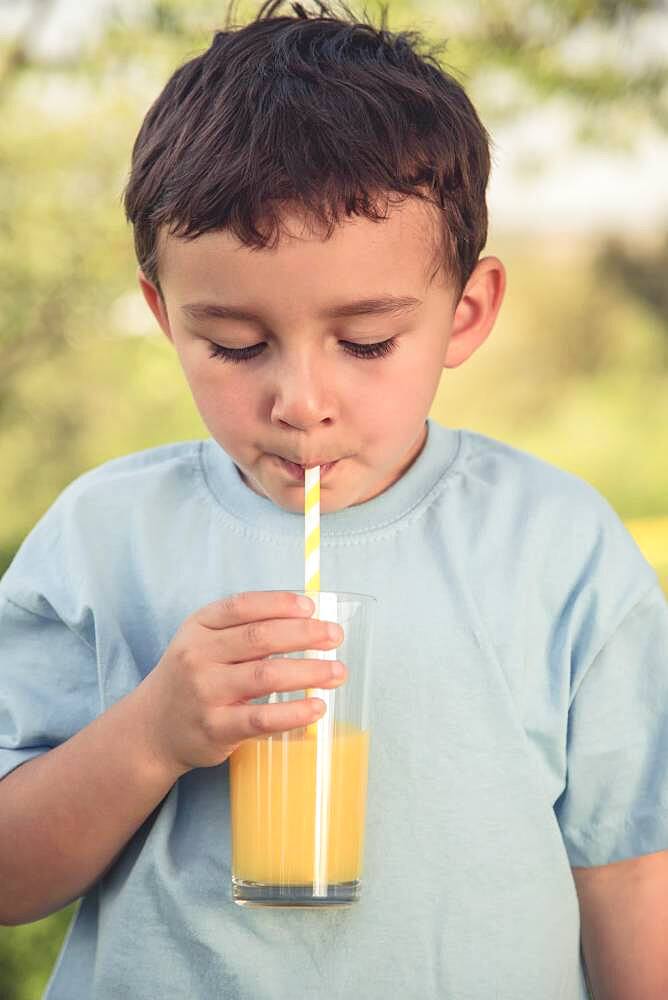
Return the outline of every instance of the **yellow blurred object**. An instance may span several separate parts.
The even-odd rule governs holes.
[[[658,572],[668,572],[668,517],[634,518],[624,522],[626,526],[646,558]]]

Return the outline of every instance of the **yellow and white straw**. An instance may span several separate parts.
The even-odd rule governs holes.
[[[318,696],[325,702],[326,710],[322,717],[307,727],[307,738],[316,739],[316,785],[314,853],[314,895],[326,896],[328,891],[328,870],[329,818],[331,791],[331,771],[333,728],[332,704],[334,692],[327,689],[307,689],[307,697]],[[305,470],[305,491],[304,502],[305,524],[305,589],[316,605],[314,618],[335,623],[337,615],[336,595],[332,593],[320,594],[320,466]],[[306,652],[306,658],[325,659],[337,659],[337,650],[310,650]]]
[[[304,503],[305,525],[305,591],[320,592],[320,466],[305,470],[305,494]]]

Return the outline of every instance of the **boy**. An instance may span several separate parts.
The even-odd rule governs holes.
[[[178,69],[150,110],[138,135],[124,204],[134,229],[142,293],[175,349],[211,439],[161,447],[106,463],[72,483],[31,532],[2,581],[0,759],[1,920],[28,922],[84,896],[46,994],[49,1000],[204,998],[447,998],[451,1000],[579,1000],[587,996],[580,938],[596,1000],[658,1000],[668,995],[665,955],[668,807],[668,613],[655,576],[606,502],[585,483],[522,452],[472,432],[442,428],[427,417],[443,368],[459,367],[488,337],[501,303],[506,276],[498,258],[479,258],[486,239],[487,135],[461,86],[415,50],[415,38],[293,5],[293,16],[278,16],[272,2],[246,28],[217,33],[209,50]],[[258,706],[253,700],[272,691],[338,686],[330,661],[267,659],[275,653],[337,646],[341,640],[296,600],[303,568],[303,466],[332,464],[321,481],[323,587],[376,595],[372,736],[363,893],[355,907],[318,912],[237,908],[230,897],[228,758],[242,740],[301,727],[323,711],[318,698]]]

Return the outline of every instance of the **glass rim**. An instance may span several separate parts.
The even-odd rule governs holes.
[[[334,595],[338,597],[349,598],[360,598],[378,603],[378,599],[375,596],[358,592],[324,590],[314,591],[308,591],[304,589],[297,590],[289,588],[287,592],[309,597],[322,594],[327,595]],[[271,589],[263,592],[272,593],[279,593],[284,591],[277,589]]]

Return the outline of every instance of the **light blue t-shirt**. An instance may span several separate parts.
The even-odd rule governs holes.
[[[48,1000],[360,1000],[582,1000],[587,996],[580,956],[578,903],[570,865],[591,867],[668,848],[668,610],[654,573],[605,499],[583,481],[491,438],[429,422],[426,446],[401,479],[373,500],[321,517],[322,587],[376,596],[367,827],[362,898],[350,908],[312,911],[239,908],[231,898],[228,763],[182,776],[81,904],[46,993]],[[160,447],[109,462],[72,482],[30,533],[0,585],[0,774],[64,741],[141,682],[155,665],[186,616],[224,595],[247,590],[302,589],[304,520],[249,490],[230,457],[210,439]]]

